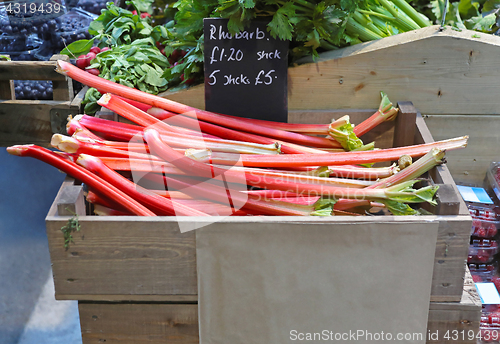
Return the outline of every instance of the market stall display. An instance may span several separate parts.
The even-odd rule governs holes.
[[[84,340],[110,341],[118,334],[129,340],[141,340],[145,329],[121,327],[131,314],[144,314],[147,332],[161,338],[176,336],[187,342],[198,343],[197,306],[177,303],[198,301],[195,236],[191,233],[178,233],[214,216],[226,216],[230,226],[263,230],[267,226],[338,226],[343,221],[362,224],[413,221],[413,214],[437,223],[437,238],[431,285],[428,329],[460,329],[476,331],[479,324],[477,303],[463,303],[463,275],[469,242],[469,265],[474,281],[497,281],[493,259],[498,250],[496,239],[499,226],[489,210],[468,208],[457,198],[457,190],[442,156],[466,145],[465,132],[449,136],[445,125],[430,127],[438,139],[434,143],[421,115],[404,100],[411,99],[426,114],[493,114],[498,109],[496,98],[491,96],[496,79],[494,54],[499,44],[494,36],[470,31],[495,32],[489,16],[482,23],[472,10],[452,5],[450,10],[456,21],[447,16],[448,24],[461,28],[461,32],[430,25],[434,18],[415,0],[413,9],[404,1],[381,1],[355,2],[292,1],[284,3],[234,3],[230,9],[214,2],[179,1],[174,21],[160,25],[149,17],[149,8],[129,3],[127,10],[111,3],[97,13],[97,5],[81,1],[80,7],[101,15],[95,20],[76,20],[57,18],[30,35],[46,42],[33,48],[33,57],[44,60],[54,48],[75,59],[76,68],[63,62],[57,66],[70,77],[91,87],[69,106],[84,104],[86,115],[79,115],[60,106],[39,122],[46,124],[43,135],[8,136],[7,144],[38,142],[59,149],[55,152],[28,145],[9,147],[9,153],[40,158],[77,179],[66,179],[46,221],[58,299],[81,299],[80,310]],[[203,17],[217,14],[229,19],[233,35],[244,30],[245,21],[264,10],[271,21],[269,28],[274,35],[292,40],[289,74],[289,123],[257,121],[203,112],[203,87],[193,85],[202,81],[203,41],[198,27]],[[61,83],[71,92],[72,84],[63,78],[17,81],[22,65],[15,65],[0,86],[0,98],[8,99],[48,99],[52,88],[54,99],[61,99]],[[236,179],[229,182],[244,188],[228,197],[228,185],[197,185],[200,178],[228,173]],[[382,102],[379,109],[366,110],[377,106],[381,89],[387,92],[405,115],[396,117],[397,108]],[[370,167],[353,165],[397,161],[404,153],[416,160],[409,167],[402,158],[397,166]],[[104,107],[119,115],[121,123],[88,116]],[[160,171],[144,184],[134,183],[134,171],[149,172],[152,167]],[[182,329],[158,328],[162,316],[182,325]],[[482,329],[494,328],[498,322],[491,317],[482,320]],[[483,86],[477,97],[463,97],[465,91]],[[463,157],[487,158],[464,150]],[[4,49],[18,53],[5,39]],[[480,173],[482,164],[476,164],[474,175]],[[63,126],[68,114],[70,118],[66,132]],[[424,183],[411,181],[424,176]],[[166,191],[165,182],[175,187]],[[497,173],[494,168],[491,173],[493,182]],[[1,103],[12,107],[13,100]],[[286,214],[290,219],[275,218]]]

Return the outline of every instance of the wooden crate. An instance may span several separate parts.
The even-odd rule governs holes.
[[[435,140],[467,134],[470,138],[467,150],[452,152],[447,156],[448,166],[456,183],[481,184],[491,161],[500,161],[500,99],[497,94],[500,77],[498,66],[498,57],[500,53],[500,37],[467,30],[456,31],[450,28],[440,31],[437,25],[321,54],[319,59],[313,63],[309,58],[289,70],[288,106],[290,110],[320,110],[336,108],[355,109],[372,107],[379,102],[379,91],[385,91],[393,102],[411,100],[426,118],[430,130]],[[202,84],[183,91],[162,93],[164,97],[200,108],[204,108],[204,89]]]
[[[81,232],[75,235],[75,242],[68,251],[63,248],[63,239],[60,229],[68,220],[68,216],[60,216],[67,205],[76,202],[61,199],[66,187],[73,185],[73,181],[67,180],[63,185],[46,218],[47,231],[57,299],[61,300],[116,301],[146,301],[197,302],[196,252],[194,232],[180,233],[176,219],[171,217],[108,217],[86,216],[80,211]],[[428,216],[429,220],[439,221],[438,241],[436,246],[431,301],[460,301],[471,226],[471,220],[468,210],[460,197],[446,166],[441,166],[431,171],[430,176],[435,183],[441,185],[438,193],[439,205],[433,209],[436,215]],[[379,147],[397,146],[432,141],[431,136],[422,118],[411,104],[400,104],[401,114],[396,121],[383,124],[364,138],[368,142],[374,139]],[[290,112],[290,121],[299,122],[306,118],[315,123],[327,122],[333,118],[349,112],[354,123],[358,123],[372,114],[374,110]],[[312,219],[288,217],[268,217],[269,221],[278,224],[301,221],[306,225]],[[345,217],[332,217],[320,220],[333,224],[337,221],[346,221]],[[397,221],[401,217],[385,216],[382,220]],[[358,217],[356,221],[372,221],[374,218]],[[203,221],[202,218],[188,218],[180,221]],[[418,220],[422,217],[406,217],[405,221]],[[235,218],[234,222],[250,221]],[[83,206],[72,207],[78,212]]]
[[[96,344],[105,342],[109,344],[122,343],[162,343],[199,344],[198,327],[198,309],[196,304],[174,304],[161,302],[155,303],[144,303],[96,302],[80,301],[79,307],[83,344]],[[431,302],[429,307],[427,333],[421,334],[427,338],[426,343],[442,344],[449,343],[449,339],[456,335],[459,340],[452,342],[456,344],[476,344],[475,336],[478,332],[481,314],[481,304],[468,270],[465,275],[465,281],[461,302]]]
[[[50,61],[0,61],[0,146],[31,143],[43,146],[49,146],[50,140],[53,133],[65,133],[66,118],[70,115],[75,115],[81,113],[81,102],[85,93],[84,90],[74,97],[72,80],[55,72],[56,59],[69,59],[65,55],[54,55]],[[14,90],[14,80],[48,80],[53,82],[53,100],[16,100]]]

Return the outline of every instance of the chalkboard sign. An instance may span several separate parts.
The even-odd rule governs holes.
[[[272,38],[267,29],[267,21],[254,20],[250,26],[238,34],[232,35],[228,32],[227,25],[228,19],[206,18],[204,22],[205,107],[209,111],[248,118],[287,122],[287,82],[288,48],[289,42]]]

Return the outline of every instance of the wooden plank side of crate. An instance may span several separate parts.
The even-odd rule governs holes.
[[[0,80],[44,80],[65,81],[67,80],[66,76],[55,72],[55,61],[36,61],[36,63],[29,61],[0,61]]]
[[[194,232],[182,234],[175,220],[168,222],[157,221],[151,224],[147,218],[129,217],[112,218],[108,221],[100,221],[104,217],[79,216],[81,231],[73,234],[74,242],[68,250],[64,249],[64,240],[61,230],[71,216],[60,216],[57,209],[68,189],[74,186],[74,180],[66,177],[49,211],[46,221],[46,226],[56,292],[56,299],[101,300],[110,301],[127,299],[139,301],[158,300],[176,302],[197,300],[196,254]]]
[[[49,147],[50,139],[53,133],[58,132],[64,133],[64,126],[66,122],[66,117],[70,114],[75,115],[79,113],[83,96],[75,98],[73,92],[72,80],[54,71],[57,59],[69,60],[69,56],[54,55],[51,61],[0,61],[0,146],[31,143]],[[53,100],[49,101],[43,100],[16,100],[13,86],[13,80],[48,80],[53,82]]]
[[[0,101],[0,145],[5,146],[20,144],[32,143],[45,146],[49,145],[50,139],[53,133],[52,129],[50,111],[55,108],[60,109],[67,110],[71,109],[70,102],[25,100],[21,101],[15,100]],[[77,114],[78,110],[74,108],[74,113]]]
[[[460,294],[463,284],[463,279],[462,277],[466,267],[466,261],[472,221],[468,210],[462,198],[461,198],[447,166],[442,164],[430,172],[432,179],[442,187],[446,186],[445,193],[438,191],[439,204],[436,211],[440,211],[446,214],[456,214],[457,210],[460,215],[456,216],[448,216],[447,220],[440,222],[435,258],[435,263],[433,275],[433,283],[431,295],[431,301],[440,301],[445,302],[460,301]],[[414,140],[415,144],[433,142],[433,138],[422,116],[417,112],[416,121],[417,128]],[[452,220],[457,218],[462,219],[454,223]]]
[[[310,60],[306,63],[289,69],[288,109],[293,110],[343,108],[372,108],[380,103],[380,91],[386,92],[394,103],[410,99],[423,114],[466,114],[477,113],[500,114],[500,101],[496,94],[496,86],[500,77],[497,57],[500,51],[500,37],[466,30],[459,32],[448,28],[440,32],[438,26],[433,26],[321,54],[320,59],[314,63]],[[204,107],[203,86],[197,86],[183,91],[162,93],[164,97],[200,108]]]
[[[439,224],[432,284],[431,293],[431,301],[452,302],[460,301],[463,284],[463,275],[465,270],[468,251],[468,245],[470,237],[471,223],[471,219],[469,215],[459,215],[457,216],[442,216]]]
[[[176,221],[162,222],[136,221],[135,217],[124,217],[120,220],[94,221],[89,217],[80,217],[81,230],[79,234],[73,234],[74,242],[67,251],[63,247],[63,240],[60,228],[65,224],[64,220],[47,222],[47,230],[57,299],[75,299],[74,295],[89,295],[90,299],[108,299],[105,295],[123,295],[124,298],[135,299],[135,295],[164,295],[164,300],[170,301],[189,300],[197,300],[197,286],[194,232],[181,234]]]
[[[83,344],[110,344],[133,343],[156,344],[164,343],[175,344],[199,344],[198,319],[198,304],[174,304],[154,303],[150,304],[90,303],[79,302],[79,310]]]
[[[198,313],[197,304],[170,304],[162,303],[157,301],[153,303],[127,303],[79,302],[79,311],[83,344],[95,344],[105,342],[109,344],[130,343],[138,342],[143,343],[167,343],[194,344],[198,343]],[[462,344],[475,344],[475,336],[478,331],[481,312],[481,303],[469,274],[466,274],[461,302],[431,302],[429,308],[427,333],[421,335],[426,336],[426,342],[442,344],[449,343],[449,339],[444,338],[447,332],[450,337],[456,332],[459,339],[452,342]],[[473,332],[473,340],[469,340]]]
[[[465,150],[447,152],[447,164],[453,177],[457,184],[474,184],[481,187],[489,166],[492,161],[500,161],[500,116],[483,114],[485,115],[424,115],[425,121],[433,137],[437,140],[441,140],[445,138],[469,135],[469,144]]]
[[[195,242],[192,233],[179,234],[176,219],[166,217],[154,219],[131,217],[125,218],[80,216],[81,232],[73,235],[75,241],[67,252],[63,247],[63,239],[59,229],[66,223],[67,218],[57,216],[54,204],[47,219],[47,228],[57,299],[151,301],[197,301]],[[427,220],[439,220],[440,224],[439,228],[432,286],[431,301],[459,301],[463,281],[459,274],[465,269],[466,243],[470,230],[470,218],[466,216],[445,217],[441,216],[428,216]],[[307,222],[311,225],[327,221],[333,225],[353,219],[344,217],[337,217],[326,220],[318,218],[308,218]],[[279,225],[300,221],[287,217],[271,217],[264,220]],[[396,217],[375,217],[373,218],[357,218],[360,222],[397,221]],[[263,219],[255,218],[230,218],[235,222],[247,222],[253,226],[259,226]],[[202,223],[211,220],[204,218],[192,218],[183,220]],[[407,221],[419,220],[419,217],[409,217]]]

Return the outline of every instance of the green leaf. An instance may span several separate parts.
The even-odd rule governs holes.
[[[151,67],[147,66],[149,67],[147,73],[145,80],[148,84],[155,86],[161,87],[166,85],[167,84],[167,80],[162,77],[162,73],[160,73],[155,69]]]
[[[458,4],[458,11],[462,20],[470,18],[479,15],[479,11],[480,3],[476,1],[470,0],[460,0]]]
[[[412,215],[418,215],[421,214],[417,211],[413,209],[407,204],[395,201],[389,200],[380,200],[379,202],[383,203],[386,207],[392,214],[397,216]]]
[[[493,13],[490,14],[484,17],[480,16],[471,18],[465,21],[466,27],[471,30],[479,31],[484,32],[491,32],[492,30],[493,25],[495,25],[496,21],[496,15]]]
[[[500,0],[487,0],[483,5],[482,11],[487,13],[488,12],[495,10],[500,9]]]
[[[60,52],[60,54],[67,55],[71,57],[77,58],[78,56],[87,54],[89,52],[93,45],[94,39],[90,39],[92,40],[81,40],[73,42],[70,44]]]
[[[90,23],[88,31],[91,35],[98,35],[98,34],[103,32],[105,28],[105,26],[103,22],[99,19],[104,16],[101,15],[101,16],[96,19]]]
[[[293,28],[292,24],[288,18],[295,16],[295,11],[292,2],[287,2],[284,6],[277,10],[268,26],[269,30],[271,34],[274,38],[278,37],[282,40],[292,40],[292,34]]]
[[[130,0],[126,1],[126,5],[133,6],[138,13],[140,12],[141,13],[146,12],[151,14],[152,13],[154,0]]]
[[[312,216],[331,216],[333,209],[334,206],[337,201],[335,198],[322,198],[318,199],[314,204],[314,211],[309,214]]]
[[[388,199],[395,201],[407,203],[414,203],[427,202],[433,205],[437,205],[437,203],[434,199],[435,194],[439,187],[437,186],[429,186],[418,189],[419,190],[412,189],[412,186],[419,180],[411,180],[406,182],[400,183],[386,189],[385,193]]]

